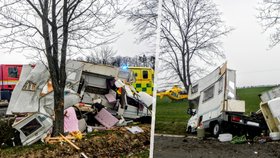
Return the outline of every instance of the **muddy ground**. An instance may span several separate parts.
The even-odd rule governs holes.
[[[218,139],[210,138],[204,140],[200,140],[192,136],[186,137],[178,137],[162,136],[158,135],[160,136],[155,136],[154,153],[154,158],[171,158],[169,157],[183,158],[187,157],[188,158],[280,158],[280,141],[267,142],[262,144],[258,143],[233,144],[226,142],[219,142]]]
[[[21,146],[4,148],[0,149],[0,158],[4,157],[11,158],[9,157],[31,158],[39,158],[43,157],[48,158],[61,157],[65,158],[75,157],[74,158],[84,157],[80,155],[83,154],[90,158],[95,157],[144,157],[148,157],[149,148],[150,144],[150,125],[148,124],[137,125],[145,131],[143,133],[133,134],[128,131],[125,127],[117,127],[111,130],[103,131],[98,131],[87,134],[82,140],[78,140],[74,142],[77,146],[81,148],[79,151],[75,149],[66,142],[62,142],[58,144],[54,145],[49,145],[42,143],[32,145],[23,147]]]

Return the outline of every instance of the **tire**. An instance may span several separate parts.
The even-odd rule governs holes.
[[[188,134],[192,133],[192,128],[189,126],[187,129],[187,133],[190,133]]]
[[[214,122],[216,123],[213,123],[212,130],[212,135],[217,138],[221,132],[221,126],[218,122]]]

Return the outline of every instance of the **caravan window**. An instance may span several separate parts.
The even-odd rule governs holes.
[[[212,86],[203,92],[203,102],[204,102],[212,98],[213,98],[214,94],[214,85]]]
[[[85,80],[88,86],[90,86],[100,88],[107,89],[107,85],[106,78],[101,76],[86,75],[85,78]]]
[[[197,92],[198,92],[198,85],[196,85],[191,88],[191,93],[193,94]]]
[[[219,84],[218,93],[219,95],[223,90],[224,85],[223,81],[223,77],[222,77],[218,80]]]
[[[20,130],[24,133],[26,137],[28,136],[37,130],[41,127],[42,127],[42,126],[36,118],[35,118],[22,127],[21,128]]]

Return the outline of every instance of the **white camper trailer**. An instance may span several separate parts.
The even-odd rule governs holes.
[[[111,66],[105,65],[99,65],[85,62],[77,61],[69,61],[67,67],[68,71],[74,72],[69,69],[75,69],[75,74],[77,74],[78,78],[77,83],[79,86],[76,91],[82,96],[82,102],[91,104],[93,100],[101,99],[102,105],[109,109],[112,114],[118,116],[123,116],[124,118],[133,119],[139,118],[145,116],[151,116],[151,111],[149,108],[152,103],[152,97],[145,93],[141,92],[139,93],[135,91],[133,87],[123,84],[134,80],[131,70],[123,70],[119,68]],[[116,93],[115,91],[117,87],[123,89],[124,97],[119,100],[116,99]],[[121,85],[118,87],[115,83],[117,80]],[[69,66],[71,62],[73,66]]]
[[[218,136],[222,132],[230,130],[231,131],[233,127],[241,127],[241,125],[243,129],[253,128],[260,129],[262,128],[262,120],[258,120],[244,115],[245,111],[245,101],[239,100],[236,99],[236,70],[227,69],[227,65],[225,64],[216,69],[208,75],[190,86],[188,98],[191,103],[195,105],[195,110],[188,110],[191,111],[195,111],[187,126],[187,131],[191,132],[195,130],[198,126],[203,126],[203,128],[210,131],[214,136]]]

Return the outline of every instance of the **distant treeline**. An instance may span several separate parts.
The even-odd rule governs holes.
[[[264,87],[275,87],[280,86],[280,84],[270,84],[266,85],[262,85],[252,86],[248,86],[236,87],[239,89],[247,88],[251,88]]]

